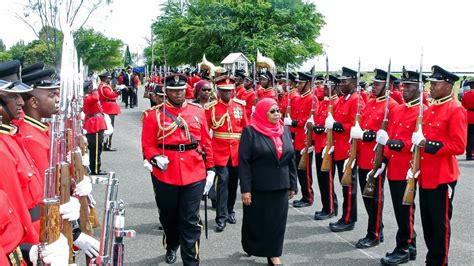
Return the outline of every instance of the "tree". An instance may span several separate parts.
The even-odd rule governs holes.
[[[0,37],[0,52],[5,52],[6,51],[6,47],[5,44],[4,44],[2,39]]]
[[[169,65],[174,66],[186,63],[194,64],[200,61],[204,53],[211,62],[218,62],[232,52],[243,52],[249,59],[254,60],[257,48],[266,56],[274,59],[277,65],[283,66],[287,63],[294,65],[299,65],[309,58],[322,53],[322,45],[316,41],[322,27],[325,23],[322,14],[318,13],[314,4],[305,2],[301,0],[285,1],[274,0],[270,1],[259,0],[233,1],[190,0],[186,2],[177,0],[169,0],[164,6],[164,14],[153,23],[153,32],[156,37],[154,46],[159,47],[163,51],[154,51],[156,55],[166,55],[166,60]]]
[[[123,60],[123,66],[125,67],[129,65],[133,65],[132,57],[129,49],[129,47],[127,44]]]
[[[96,32],[92,29],[79,29],[74,35],[75,43],[78,55],[89,68],[89,70],[94,71],[94,70],[99,71],[105,69],[110,69],[121,64],[121,57],[122,53],[121,48],[123,46],[122,41],[115,39],[105,37],[102,33]]]
[[[11,59],[17,59],[21,61],[22,62],[24,61],[26,52],[28,48],[28,46],[24,44],[24,42],[23,41],[19,41],[12,46],[9,51],[8,51],[11,56]]]

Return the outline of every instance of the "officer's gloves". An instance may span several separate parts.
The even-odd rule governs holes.
[[[381,129],[377,131],[376,140],[376,142],[382,145],[386,145],[389,139],[388,134],[385,130]]]
[[[148,160],[144,159],[143,163],[143,167],[146,169],[150,172],[154,171],[153,170],[153,168],[152,164],[149,163]]]
[[[150,160],[150,163],[158,168],[163,171],[165,171],[169,162],[170,162],[167,156],[159,155],[154,157]]]
[[[215,175],[216,175],[214,171],[212,170],[207,170],[206,182],[203,195],[208,195],[209,192],[214,182]]]
[[[358,122],[356,122],[356,124],[351,128],[350,133],[350,138],[353,139],[362,139],[364,133]]]
[[[88,177],[90,176],[84,176],[84,179],[76,185],[75,189],[74,191],[77,196],[85,196],[89,195],[92,191],[92,186],[91,179]]]
[[[100,245],[99,241],[90,236],[83,232],[81,232],[78,237],[73,243],[76,246],[85,252],[87,256],[91,257],[90,258],[99,256],[98,255]]]
[[[71,197],[69,201],[67,203],[60,205],[60,215],[61,213],[63,219],[67,219],[70,221],[74,221],[80,218],[80,204],[78,199],[74,197]]]
[[[333,129],[334,123],[336,122],[333,117],[331,113],[328,113],[328,115],[325,121],[325,128],[329,129]]]
[[[419,145],[424,139],[425,141],[425,138],[421,130],[422,129],[415,131],[412,136],[412,143],[415,145]]]
[[[292,126],[292,119],[290,117],[286,116],[284,119],[284,125],[287,126]]]
[[[55,266],[64,265],[68,265],[69,252],[69,248],[67,240],[61,232],[59,239],[45,246],[41,253],[42,258],[45,263],[49,265]],[[38,245],[33,245],[29,252],[29,256],[30,260],[33,264],[33,265],[37,265],[38,253]]]

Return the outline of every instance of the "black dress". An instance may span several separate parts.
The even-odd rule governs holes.
[[[297,191],[297,175],[294,157],[295,156],[289,129],[287,128],[282,136],[283,148],[283,154],[279,160],[274,145],[271,139],[248,126],[243,131],[241,138],[239,150],[239,175],[242,193],[250,192],[252,202],[250,206],[243,206],[242,242],[243,250],[250,255],[266,257],[279,257],[282,253],[288,210],[288,190]]]

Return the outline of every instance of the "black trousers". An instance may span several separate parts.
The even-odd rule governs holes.
[[[312,186],[313,180],[311,167],[313,158],[313,153],[309,153],[308,156],[307,165],[306,169],[309,171],[305,170],[297,170],[298,179],[301,189],[302,197],[301,201],[312,203],[314,198],[314,192]],[[302,156],[299,151],[295,151],[296,156],[296,165],[298,166]]]
[[[130,103],[131,107],[135,106],[136,107],[138,103],[137,90],[136,88],[131,88],[130,91]]]
[[[468,124],[467,137],[466,155],[467,160],[472,158],[472,154],[474,147],[474,124]]]
[[[111,148],[112,144],[112,140],[113,132],[111,135],[106,138],[105,144],[105,148]],[[115,116],[117,115],[109,114],[109,118],[110,116],[112,126],[114,129],[115,131],[114,121],[115,123]]]
[[[131,88],[127,88],[122,90],[122,100],[125,104],[126,108],[128,107],[129,103],[130,94]]]
[[[403,197],[407,183],[406,181],[390,181],[389,179],[389,184],[394,211],[397,224],[398,228],[396,236],[396,244],[397,248],[407,249],[411,247],[412,248],[416,248],[416,233],[414,229],[415,209],[415,203],[408,205],[402,205]]]
[[[368,215],[368,224],[367,233],[366,237],[373,240],[378,240],[383,237],[383,225],[382,218],[384,199],[384,191],[385,171],[375,179],[375,187],[373,195],[373,198],[363,197],[364,206]],[[366,183],[367,176],[370,170],[363,169],[359,168],[358,171],[359,183],[362,193],[363,193]]]
[[[456,182],[453,182],[448,184],[441,184],[435,189],[419,189],[420,201],[420,209],[424,238],[428,250],[425,261],[427,265],[447,265],[451,232],[451,228],[450,221],[452,217],[453,207],[452,203],[453,201]]]
[[[318,184],[321,196],[322,208],[322,212],[328,214],[337,213],[338,205],[337,197],[335,193],[334,186],[334,180],[335,164],[331,162],[331,167],[330,172],[325,172],[321,171],[321,167],[323,159],[322,157],[322,153],[315,153],[316,171]]]
[[[346,224],[352,223],[357,221],[357,186],[356,181],[357,175],[356,166],[352,170],[351,185],[347,186],[343,186],[343,199],[344,197],[343,206],[343,211],[342,215],[341,220]],[[344,166],[344,159],[339,161],[335,161],[336,166],[338,171],[339,181],[341,181],[343,176]]]
[[[230,157],[227,166],[215,166],[217,183],[215,181],[215,189],[217,202],[216,207],[216,223],[222,223],[226,222],[229,215],[234,212],[234,207],[236,199],[238,184],[238,167],[233,167]]]
[[[101,166],[101,157],[104,135],[104,130],[102,130],[96,133],[90,133],[86,134],[86,137],[88,142],[89,156],[89,166],[92,173],[93,174],[98,174],[100,170]]]
[[[159,210],[159,218],[164,230],[163,243],[165,249],[176,249],[181,246],[181,255],[184,265],[199,265],[199,249],[201,229],[199,211],[200,204],[204,190],[205,180],[194,183],[184,186],[178,186],[169,184],[156,180],[156,186],[155,191],[156,195],[155,199],[157,202]]]

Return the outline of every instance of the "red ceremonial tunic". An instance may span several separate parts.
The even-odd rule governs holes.
[[[25,148],[32,158],[43,180],[45,171],[49,168],[50,150],[50,135],[49,126],[29,116],[25,115],[23,119],[18,121],[17,123],[19,130],[19,136],[21,139]]]
[[[412,136],[416,129],[416,121],[419,115],[419,99],[406,104],[396,106],[393,110],[393,115],[389,121],[390,126],[390,130],[388,131],[389,139],[398,140],[403,142],[403,147],[400,151],[390,150],[386,144],[384,152],[389,161],[387,168],[387,179],[394,181],[401,181],[406,180],[407,173],[411,166],[412,154],[411,150],[412,144]],[[427,106],[424,106],[424,110],[426,110]]]
[[[251,89],[247,90],[245,90],[242,94],[242,100],[246,102],[246,110],[247,120],[250,121],[251,121],[252,110],[252,106],[254,106],[255,98],[255,91]]]
[[[364,113],[360,118],[360,126],[364,131],[368,130],[372,131],[376,133],[381,127],[382,122],[384,118],[386,103],[386,96],[375,98],[371,98],[365,107]],[[367,170],[373,169],[373,160],[375,155],[374,148],[376,144],[375,138],[374,140],[365,142],[361,140],[359,140],[358,158],[357,163],[360,168]],[[399,105],[390,97],[389,104],[389,112],[388,121],[393,120],[394,111],[394,107]],[[391,130],[389,127],[387,131]]]
[[[404,104],[404,101],[402,91],[398,90],[392,90],[394,89],[390,90],[390,97],[395,100],[398,104]]]
[[[16,127],[2,124],[0,128],[0,189],[7,193],[9,198],[20,217],[20,219],[26,223],[24,228],[27,235],[23,241],[34,244],[38,243],[39,238],[38,234],[39,230],[39,220],[36,220],[34,224],[31,221],[31,217],[29,211],[37,206],[43,199],[43,181],[32,159],[23,146],[16,132]]]
[[[119,115],[120,113],[120,108],[118,104],[116,102],[116,98],[118,97],[119,93],[113,90],[112,89],[109,85],[105,83],[101,83],[98,88],[99,98],[101,105],[105,114],[114,115]]]
[[[474,124],[474,90],[465,91],[462,99],[462,104],[467,111],[467,123],[470,124]]]
[[[315,111],[319,108],[319,103],[317,99],[312,97],[310,89],[306,93],[301,94],[297,109],[295,108],[297,110],[296,117],[291,118],[298,121],[297,126],[295,129],[295,143],[294,141],[295,150],[300,151],[305,148],[305,141],[306,137],[305,130],[305,125],[311,114],[311,108],[313,107]],[[314,100],[314,106],[311,105]]]
[[[325,97],[320,103],[317,112],[315,113],[314,120],[314,125],[317,126],[324,127],[325,125],[325,121],[328,115],[329,107],[330,103],[328,97]],[[320,134],[315,134],[313,131],[314,151],[317,153],[321,153],[324,148],[327,144],[327,135],[326,133]],[[333,111],[335,111],[339,98],[335,95],[332,96],[333,107]]]
[[[11,265],[7,258],[8,254],[9,254],[17,248],[24,237],[26,232],[24,228],[25,225],[23,224],[18,212],[16,211],[15,207],[6,192],[0,189],[0,254],[0,265]],[[4,178],[3,176],[0,176],[0,180]]]
[[[298,111],[299,105],[300,95],[297,91],[297,89],[293,89],[289,91],[290,98],[290,102],[291,106],[290,115],[291,119],[296,118]],[[288,105],[288,92],[285,92],[280,102],[280,107],[282,114],[283,117],[286,116],[286,113]]]
[[[238,153],[240,138],[243,128],[247,126],[248,122],[245,110],[245,102],[237,99],[233,99],[227,104],[220,99],[210,103],[205,106],[205,112],[209,128],[211,128],[213,132],[212,140],[213,156],[215,165],[220,166],[227,166],[230,157],[232,162],[232,166],[236,167],[238,164]]]
[[[451,97],[438,100],[438,103],[434,102],[429,106],[424,115],[423,120],[423,134],[427,141],[431,140],[442,142],[442,147],[434,154],[425,153],[425,149],[421,148],[420,175],[418,178],[421,188],[426,189],[435,189],[440,184],[446,184],[457,180],[460,174],[456,156],[464,153],[467,140],[467,114],[465,109],[456,101]]]
[[[239,86],[235,88],[234,95],[234,97],[238,99],[243,100],[242,98],[243,94],[246,90],[244,86],[243,85],[239,85]]]
[[[162,171],[156,167],[153,167],[152,175],[160,181],[165,183],[179,186],[183,186],[200,181],[206,178],[206,169],[214,167],[214,163],[211,140],[204,110],[200,105],[188,102],[185,102],[181,108],[175,107],[166,101],[165,110],[180,120],[180,123],[186,125],[186,131],[176,126],[176,123],[162,111],[162,105],[156,106],[143,112],[142,129],[142,148],[145,158],[149,161],[157,155],[166,155],[170,161],[166,170]],[[163,144],[163,135],[165,145],[170,145],[191,144],[191,139],[187,133],[189,133],[199,144],[198,150],[206,152],[207,160],[204,162],[202,155],[195,150],[188,150],[183,152],[172,150],[164,149],[158,146]]]
[[[270,98],[275,99],[278,103],[278,99],[274,89],[272,87],[265,89],[262,86],[259,90],[258,88],[258,97],[259,101],[266,98]]]
[[[103,110],[100,103],[99,99],[99,95],[97,90],[93,90],[90,94],[85,95],[84,100],[84,105],[83,110],[85,114],[85,118],[84,129],[90,134],[96,133],[107,128],[103,113]]]
[[[334,159],[337,161],[344,160],[348,158],[350,149],[350,130],[352,126],[354,126],[355,119],[357,112],[358,96],[356,92],[353,92],[352,94],[340,97],[337,108],[335,110],[334,118],[336,122],[338,122],[342,124],[344,131],[340,133],[335,131],[334,131]],[[361,95],[360,102],[360,112],[362,117],[365,107],[365,103]]]

